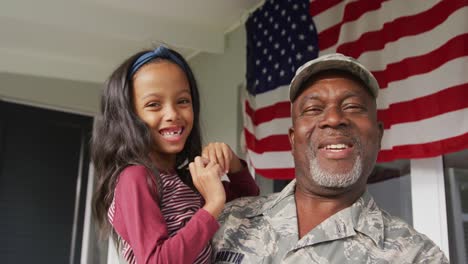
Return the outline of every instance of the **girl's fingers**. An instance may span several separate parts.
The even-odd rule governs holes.
[[[226,168],[225,157],[224,158],[223,147],[223,143],[216,143],[215,148],[216,149],[215,154],[218,163],[221,167],[222,168]]]
[[[195,166],[194,162],[190,162],[192,163],[189,163],[189,169],[190,173],[192,176],[192,178],[197,177],[196,169]]]
[[[228,173],[230,167],[230,163],[232,156],[232,152],[229,147],[229,146],[225,144],[222,150],[223,151],[224,161],[224,166],[223,166],[225,173]]]

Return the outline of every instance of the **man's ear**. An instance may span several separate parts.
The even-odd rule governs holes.
[[[292,151],[294,150],[294,128],[292,127],[290,127],[288,131],[288,136]]]

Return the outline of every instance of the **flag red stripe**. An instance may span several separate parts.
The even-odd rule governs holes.
[[[379,120],[384,120],[384,128],[387,129],[395,124],[407,122],[411,122],[433,117],[445,113],[462,109],[468,107],[468,83],[449,88],[436,93],[409,101],[393,104],[387,109],[378,111]]]
[[[392,125],[407,122],[411,122],[433,117],[445,113],[462,109],[468,107],[468,83],[446,89],[434,94],[418,98],[414,100],[391,105],[391,108],[378,111],[379,119],[384,121],[384,125],[386,129],[390,128]],[[244,129],[247,147],[256,153],[261,153],[273,151],[290,151],[290,145],[287,133],[287,128],[284,128],[284,134],[274,135],[258,140],[246,129]]]
[[[379,119],[385,121],[384,126],[388,128],[395,124],[416,121],[453,111],[462,109],[468,107],[468,82],[461,85],[450,87],[436,93],[421,97],[408,101],[391,104],[389,108],[378,110]],[[289,102],[280,102],[275,105],[263,108],[255,112],[251,107],[249,113],[250,117],[254,113],[255,120],[251,120],[256,125],[271,121],[277,118],[286,118],[290,117],[290,106]],[[268,142],[273,139],[267,139],[258,144],[263,144]],[[282,146],[278,149],[284,150]],[[286,134],[287,127],[284,131]],[[265,151],[272,151],[270,149]]]
[[[409,101],[392,104],[386,109],[378,110],[379,119],[385,121],[385,128],[388,128],[395,124],[407,122],[416,121],[452,111],[459,110],[468,107],[468,83],[448,88],[433,94],[417,98],[413,100]],[[263,108],[256,112],[252,109],[247,113],[251,116],[251,112],[254,113],[255,120],[251,120],[256,125],[271,121],[277,118],[286,118],[290,117],[290,107],[289,102],[281,102],[271,106]],[[261,144],[268,142],[270,140],[265,140]]]
[[[290,111],[290,105],[289,101],[278,102],[274,104],[267,107],[262,108],[255,110],[249,104],[248,100],[245,100],[245,106],[247,115],[249,115],[251,119],[253,124],[256,125],[273,120],[273,119],[280,118],[290,117],[291,112]]]
[[[405,79],[411,76],[429,72],[439,67],[450,60],[468,55],[468,33],[460,35],[453,38],[440,47],[426,54],[419,56],[408,58],[396,63],[388,64],[386,69],[381,71],[374,71],[372,72],[379,83],[381,89],[387,88],[390,82]]]
[[[255,169],[255,172],[267,178],[279,180],[289,179],[293,179],[295,176],[295,172],[294,168],[275,168],[271,169]]]
[[[445,139],[424,144],[405,145],[397,146],[389,150],[384,150],[380,151],[377,162],[386,162],[391,161],[397,159],[405,159],[409,157],[414,158],[427,158],[441,155],[441,153],[447,153],[460,151],[468,148],[468,133],[458,136]]]
[[[433,29],[449,17],[449,15],[461,7],[467,5],[466,1],[442,1],[432,7],[432,8],[418,14],[412,16],[402,17],[384,25],[382,29],[378,31],[364,33],[358,40],[342,44],[337,48],[337,52],[346,54],[355,58],[359,58],[362,53],[372,50],[380,50],[384,48],[385,44],[395,41],[406,36],[416,35]]]
[[[384,150],[380,151],[377,162],[386,162],[410,156],[413,158],[427,158],[440,155],[440,153],[455,152],[468,148],[468,133],[455,137],[423,144],[411,145],[407,145],[395,147],[391,150]],[[294,168],[283,168],[261,169],[256,168],[255,171],[262,176],[273,179],[292,179],[295,177]]]
[[[326,1],[312,1],[309,6],[309,13],[313,16],[317,15],[338,4],[342,2],[342,0],[328,0]]]
[[[269,136],[258,141],[255,136],[246,129],[244,129],[246,144],[248,149],[256,153],[261,153],[273,151],[290,151],[291,148],[288,136],[285,132],[285,134],[275,135]],[[285,128],[286,133],[288,128]]]
[[[345,8],[341,22],[329,28],[324,30],[319,33],[319,46],[320,50],[324,50],[336,44],[338,41],[342,25],[347,22],[356,20],[365,13],[370,11],[380,9],[382,2],[387,0],[372,1],[364,0],[349,3]]]

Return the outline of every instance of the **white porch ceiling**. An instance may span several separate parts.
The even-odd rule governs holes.
[[[74,0],[3,0],[0,4],[0,72],[7,72],[85,81],[102,82],[122,60],[140,49],[153,47],[159,43],[163,42],[176,49],[186,57],[190,57],[200,52],[222,53],[224,49],[225,33],[237,25],[243,23],[249,12],[258,7],[262,0]]]

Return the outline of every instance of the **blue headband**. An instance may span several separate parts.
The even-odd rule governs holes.
[[[139,69],[148,62],[156,58],[168,59],[169,60],[175,63],[179,66],[185,71],[186,71],[186,67],[184,63],[170,50],[164,46],[160,46],[152,51],[147,52],[141,55],[132,65],[130,69],[130,76],[133,76],[136,72]]]

